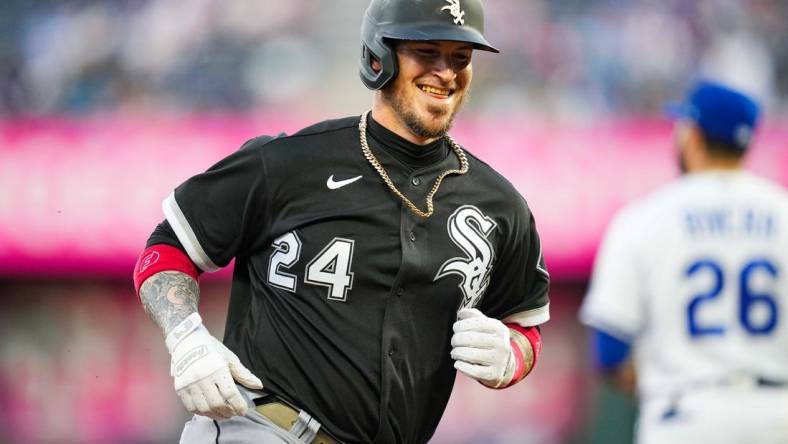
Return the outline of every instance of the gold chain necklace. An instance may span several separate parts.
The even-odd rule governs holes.
[[[370,111],[366,111],[361,117],[359,124],[360,141],[362,150],[364,156],[378,173],[391,191],[403,201],[413,213],[423,218],[429,218],[434,212],[433,198],[445,177],[451,174],[456,174],[461,175],[467,173],[469,168],[467,158],[461,147],[448,135],[444,136],[460,161],[460,169],[452,169],[442,172],[436,179],[432,188],[426,197],[427,212],[420,210],[413,202],[397,189],[383,167],[371,151],[368,144],[366,131],[367,125],[367,117]]]

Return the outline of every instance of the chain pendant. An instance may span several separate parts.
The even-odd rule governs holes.
[[[463,175],[469,170],[467,157],[461,147],[448,135],[444,136],[460,161],[460,169],[453,169],[442,172],[436,179],[432,188],[426,197],[426,212],[419,209],[411,200],[398,190],[383,167],[371,151],[368,144],[366,131],[367,125],[367,118],[370,111],[366,111],[361,117],[359,124],[360,141],[362,150],[364,156],[378,173],[384,182],[393,193],[400,198],[411,211],[418,216],[424,218],[430,217],[434,212],[433,197],[437,192],[444,178],[451,174]]]

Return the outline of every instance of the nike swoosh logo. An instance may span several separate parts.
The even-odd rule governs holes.
[[[338,189],[345,186],[350,184],[364,177],[360,175],[356,177],[344,180],[336,181],[335,182],[333,174],[328,179],[326,183],[327,187],[332,190]]]

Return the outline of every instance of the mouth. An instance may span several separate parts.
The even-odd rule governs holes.
[[[417,84],[418,88],[429,95],[436,98],[441,99],[446,99],[450,97],[454,93],[453,89],[442,88],[429,85],[421,84]]]

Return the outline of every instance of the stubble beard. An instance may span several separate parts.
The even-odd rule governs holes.
[[[391,106],[395,112],[412,133],[419,137],[427,139],[439,138],[445,136],[452,127],[456,114],[463,105],[465,98],[464,94],[453,108],[449,109],[432,106],[427,106],[427,111],[431,116],[442,117],[448,115],[443,124],[438,126],[430,126],[422,119],[418,115],[413,105],[393,88],[385,88],[382,92],[384,98]]]

